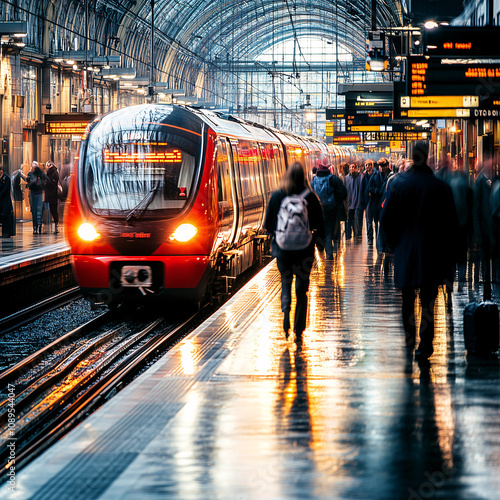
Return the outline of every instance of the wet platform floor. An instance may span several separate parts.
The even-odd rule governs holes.
[[[281,327],[279,275],[273,262],[228,303],[139,378],[23,471],[16,475],[16,492],[9,492],[6,484],[0,490],[1,498],[66,499],[274,499],[497,499],[500,488],[500,391],[498,362],[466,359],[461,321],[465,303],[480,297],[481,285],[469,284],[453,293],[451,312],[445,307],[444,292],[438,297],[435,352],[427,369],[421,369],[406,353],[401,322],[399,292],[392,286],[392,268],[364,243],[350,243],[330,262],[319,260],[311,276],[309,319],[302,345],[285,340]],[[493,289],[494,299],[498,301],[498,290]]]

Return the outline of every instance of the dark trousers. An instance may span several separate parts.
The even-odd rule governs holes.
[[[420,299],[422,312],[421,316],[420,331],[420,348],[428,351],[432,351],[434,335],[434,306],[438,293],[438,285],[431,285],[420,288]],[[416,325],[415,306],[416,290],[413,288],[402,288],[402,312],[406,343],[407,347],[414,348],[416,337]]]
[[[380,210],[375,205],[369,204],[366,210],[367,239],[369,243],[374,242],[374,236],[376,241],[378,233],[379,220],[380,214]]]
[[[2,237],[9,237],[13,235],[14,233],[14,221],[13,212],[8,212],[10,213],[0,213],[0,220],[2,227]]]
[[[337,239],[336,237],[337,229],[336,231],[337,223],[337,210],[335,209],[333,210],[324,210],[323,214],[325,230],[325,249],[327,258],[333,258],[334,243]],[[340,229],[340,223],[339,226]]]
[[[281,275],[282,290],[281,291],[281,308],[284,314],[290,314],[292,298],[292,286],[294,275],[296,279],[295,285],[296,305],[294,320],[294,329],[295,333],[300,335],[305,329],[307,316],[307,296],[310,275],[314,261],[314,255],[306,254],[303,252],[292,252],[282,257],[277,257],[277,265]]]
[[[361,236],[361,229],[360,224],[362,227],[362,215],[363,211],[359,209],[349,209],[347,221],[346,226],[346,239],[350,239],[353,232],[355,237]]]
[[[50,212],[54,221],[55,224],[58,224],[59,222],[58,205],[57,201],[56,203],[48,203]]]

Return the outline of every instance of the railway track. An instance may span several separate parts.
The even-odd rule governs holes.
[[[112,316],[106,313],[65,336],[19,363],[10,369],[0,374],[0,380],[8,390],[8,395],[0,404],[0,458],[4,467],[0,469],[0,482],[8,479],[7,473],[12,464],[18,471],[80,422],[89,414],[119,391],[155,358],[186,333],[190,327],[198,324],[205,311],[201,310],[190,317],[164,327],[164,318],[158,317],[139,328],[130,329],[128,323],[115,324],[90,338],[77,348],[71,349],[72,342],[86,333],[102,327]],[[61,348],[66,351],[48,366],[43,366],[49,354]],[[11,452],[11,444],[15,442],[15,460]]]
[[[49,311],[63,306],[81,297],[81,293],[79,287],[74,287],[64,291],[23,309],[3,318],[0,318],[0,334],[5,334],[20,327],[25,325]]]

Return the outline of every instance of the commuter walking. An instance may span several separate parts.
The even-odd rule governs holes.
[[[10,238],[14,233],[14,229],[13,206],[11,196],[11,181],[9,176],[4,172],[3,168],[0,164],[0,221],[2,225],[2,238]]]
[[[374,235],[375,233],[375,240],[377,237],[380,211],[377,208],[375,203],[370,196],[368,189],[368,186],[371,178],[374,174],[374,160],[369,159],[365,161],[365,172],[363,175],[361,183],[361,188],[362,202],[361,207],[366,213],[366,226],[367,242],[369,245],[373,244]]]
[[[378,160],[378,169],[370,179],[368,187],[368,192],[373,204],[374,218],[380,218],[380,214],[387,195],[387,183],[393,174],[390,168],[390,164],[388,159],[383,157]],[[382,228],[380,228],[377,235],[377,251],[380,253],[388,252],[390,247],[387,243],[387,238]]]
[[[56,235],[59,231],[58,199],[59,177],[59,173],[56,165],[52,162],[48,160],[47,164],[47,181],[45,185],[45,202],[49,209],[53,219],[55,227],[54,232]],[[50,233],[50,227],[49,230]]]
[[[328,165],[328,161],[325,157],[323,163],[317,170],[316,175],[312,180],[310,185],[317,195],[322,205],[325,231],[325,242],[326,260],[332,260],[335,247],[340,240],[340,220],[338,217],[338,208],[343,202],[347,195],[346,189],[343,183],[336,175],[332,174]]]
[[[292,286],[294,275],[295,279],[296,306],[294,320],[294,330],[297,342],[301,341],[303,332],[306,326],[307,312],[307,294],[309,286],[309,277],[314,261],[314,250],[315,244],[321,252],[324,248],[324,232],[323,215],[321,205],[315,193],[311,189],[303,167],[300,163],[296,162],[288,168],[282,179],[280,189],[272,194],[267,210],[264,227],[273,236],[271,255],[277,259],[277,265],[281,275],[282,288],[281,293],[281,308],[284,315],[283,328],[287,339],[290,328],[290,314],[292,298]],[[294,227],[291,223],[285,227],[286,208],[291,203],[294,207],[297,217],[307,231],[302,231],[299,236],[304,235],[305,241],[301,244],[294,245],[296,249],[289,249],[283,241],[287,228]],[[305,210],[298,210],[305,206]]]
[[[420,343],[414,355],[418,361],[426,361],[433,354],[434,322],[434,305],[439,285],[452,283],[455,265],[455,239],[458,227],[458,222],[451,188],[444,182],[438,179],[427,164],[428,148],[426,142],[419,142],[415,145],[413,155],[414,165],[410,170],[397,176],[393,182],[381,215],[381,225],[394,252],[395,271],[394,275],[395,285],[402,290],[402,311],[407,347],[413,349],[416,338],[416,326],[414,305],[416,289],[419,289],[421,306]]]
[[[348,207],[346,229],[346,240],[350,240],[353,233],[355,238],[361,236],[361,228],[359,226],[361,198],[361,178],[358,171],[358,166],[354,163],[349,166],[349,174],[345,179],[345,185],[347,192],[347,203]]]
[[[37,161],[33,161],[31,169],[27,176],[22,175],[22,177],[27,183],[29,191],[29,198],[32,215],[33,231],[34,234],[41,234],[42,230],[43,193],[45,184],[47,180],[47,176],[41,169]]]

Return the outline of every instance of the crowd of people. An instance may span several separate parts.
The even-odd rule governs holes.
[[[468,173],[459,170],[456,165],[443,162],[435,171],[428,166],[428,144],[419,141],[413,148],[412,160],[401,158],[394,162],[387,157],[330,165],[326,157],[315,167],[310,184],[301,164],[295,164],[285,175],[281,187],[273,196],[266,215],[265,227],[274,236],[272,254],[276,257],[282,280],[282,310],[284,314],[284,330],[287,338],[291,327],[290,312],[292,280],[296,277],[297,308],[294,325],[294,332],[299,342],[305,327],[305,317],[307,309],[307,293],[315,245],[325,256],[325,260],[332,260],[342,241],[366,239],[368,245],[375,245],[378,252],[388,257],[394,264],[394,280],[402,295],[402,316],[407,346],[418,361],[425,361],[432,355],[434,332],[434,306],[439,286],[443,285],[450,291],[457,276],[460,288],[466,280],[468,263],[475,274],[469,274],[469,280],[489,279],[489,263],[491,259],[493,281],[500,281],[500,177],[492,177],[491,166],[478,165],[472,183]],[[308,217],[313,236],[305,247],[297,250],[280,247],[276,239],[280,223],[281,201],[306,192],[306,201],[311,207]],[[417,331],[415,298],[420,299],[422,320]],[[323,209],[318,216],[317,199]],[[421,343],[416,346],[417,337]]]
[[[28,165],[23,164],[21,168],[14,172],[11,179],[5,171],[0,166],[0,213],[3,238],[11,238],[15,231],[15,218],[13,201],[21,203],[25,200],[32,214],[33,234],[41,234],[45,212],[49,214],[54,225],[53,234],[59,233],[59,224],[60,220],[59,205],[67,198],[70,172],[68,167],[60,173],[55,163],[50,160],[43,165],[35,161],[31,162],[31,167],[28,172]],[[25,190],[30,194],[26,199],[24,195]],[[51,228],[47,229],[50,233]]]

